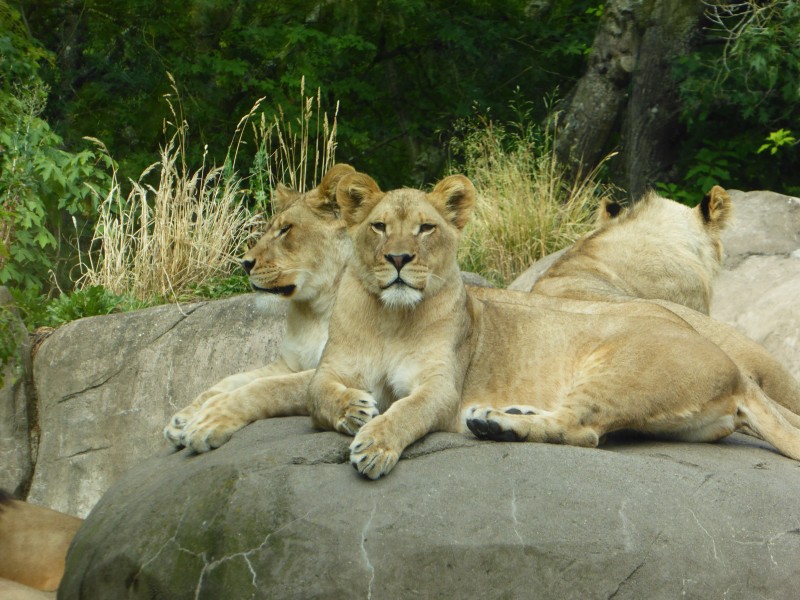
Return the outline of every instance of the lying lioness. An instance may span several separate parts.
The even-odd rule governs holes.
[[[800,460],[800,417],[777,405],[718,347],[669,310],[649,302],[597,303],[565,299],[560,307],[550,298],[528,295],[518,304],[519,293],[505,292],[494,299],[481,299],[465,290],[456,260],[457,243],[474,204],[475,189],[465,176],[447,176],[429,194],[408,188],[383,193],[369,176],[356,172],[340,179],[336,195],[353,242],[354,256],[344,273],[331,318],[328,342],[309,389],[309,407],[315,426],[354,435],[350,461],[362,473],[373,480],[391,471],[405,447],[432,431],[471,431],[481,438],[596,446],[605,433],[625,429],[690,441],[714,441],[745,426],[790,457]]]
[[[598,228],[582,237],[557,260],[535,283],[532,291],[545,295],[587,300],[627,300],[635,298],[668,300],[705,314],[709,313],[713,282],[720,268],[723,250],[720,235],[731,219],[732,205],[729,194],[719,186],[713,186],[696,207],[691,208],[651,192],[630,207],[623,207],[605,199],[598,210]]]

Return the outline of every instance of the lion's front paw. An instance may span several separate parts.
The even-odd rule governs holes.
[[[234,434],[249,423],[235,414],[222,410],[218,407],[204,407],[185,425],[182,436],[183,445],[198,453],[206,452],[219,447],[228,441]]]
[[[399,460],[400,452],[393,449],[368,432],[362,430],[355,438],[350,446],[351,453],[350,458],[351,464],[363,475],[373,480],[377,479],[389,473]]]
[[[189,410],[189,406],[172,416],[168,424],[163,431],[165,438],[174,446],[179,448],[184,446],[183,437],[185,425],[195,413]]]
[[[370,421],[379,414],[376,401],[370,394],[363,392],[362,394],[354,397],[350,400],[345,410],[343,415],[336,424],[336,431],[350,435],[355,435],[366,423]]]

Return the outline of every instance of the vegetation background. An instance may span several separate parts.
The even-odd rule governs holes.
[[[648,186],[686,203],[696,202],[711,185],[800,194],[796,131],[800,97],[800,3],[793,0],[698,1],[694,0],[424,0],[24,0],[0,0],[0,284],[10,287],[29,327],[150,303],[246,290],[244,279],[235,277],[235,256],[258,229],[257,216],[268,208],[270,186],[280,179],[301,187],[311,184],[332,157],[373,175],[384,188],[427,185],[454,169],[474,177],[483,201],[476,227],[465,244],[464,266],[505,284],[532,260],[574,240],[588,225],[592,205],[602,193],[635,196]],[[224,235],[199,235],[200,223],[223,223],[233,243],[196,252],[195,241]],[[157,274],[151,286],[121,274]],[[187,273],[205,263],[211,266],[196,277]]]

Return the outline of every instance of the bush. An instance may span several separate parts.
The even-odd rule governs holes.
[[[554,156],[554,141],[551,131],[524,122],[504,127],[484,119],[463,128],[456,150],[462,157],[464,173],[473,181],[477,190],[477,204],[473,218],[465,231],[459,256],[462,269],[478,273],[496,284],[506,285],[538,259],[573,243],[593,226],[595,210],[602,195],[610,193],[598,181],[597,170],[575,181],[570,181]]]
[[[62,140],[40,116],[47,102],[48,89],[38,76],[39,62],[49,60],[50,56],[28,38],[18,13],[4,3],[0,3],[0,17],[4,26],[0,30],[0,284],[38,290],[45,288],[49,280],[56,283],[59,275],[65,278],[70,265],[63,259],[68,230],[74,232],[96,208],[92,188],[104,190],[110,181],[106,170],[111,160],[86,149],[75,153],[64,150]],[[67,266],[59,270],[59,262]]]

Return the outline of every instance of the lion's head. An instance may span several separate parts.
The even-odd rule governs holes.
[[[408,188],[382,192],[373,179],[363,173],[353,173],[342,178],[337,189],[337,199],[354,245],[355,257],[354,268],[364,287],[388,307],[412,307],[426,297],[435,295],[450,278],[461,277],[455,258],[460,234],[468,219],[475,200],[475,189],[468,179],[460,175],[449,176],[438,183],[430,193]]]
[[[243,257],[242,265],[249,276],[251,286],[254,291],[267,293],[300,301],[311,300],[334,286],[334,279],[341,271],[349,256],[350,243],[335,198],[337,184],[345,175],[356,172],[350,165],[338,164],[330,169],[316,188],[304,193],[299,193],[281,185],[277,188],[273,203],[276,211],[270,220],[262,237]]]
[[[597,229],[579,240],[536,282],[532,290],[543,294],[592,300],[638,298],[667,300],[708,314],[713,281],[719,270],[723,256],[721,233],[730,221],[732,210],[731,198],[723,188],[715,185],[694,209],[651,193],[631,207],[624,208],[612,202],[605,202],[600,206]]]

